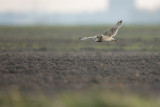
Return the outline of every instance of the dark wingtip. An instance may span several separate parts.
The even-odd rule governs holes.
[[[77,38],[80,40],[82,40],[82,37],[79,37],[81,38]]]
[[[118,23],[122,23],[123,21],[124,20],[120,20],[119,22],[118,20]]]

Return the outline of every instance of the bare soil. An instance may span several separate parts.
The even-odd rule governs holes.
[[[21,53],[17,52],[13,53],[8,52],[6,53],[1,53],[0,58],[0,89],[8,89],[8,87],[14,86],[18,87],[22,91],[32,92],[41,91],[48,93],[54,93],[62,91],[68,91],[66,90],[73,91],[90,89],[93,87],[97,87],[102,89],[121,90],[128,90],[134,92],[138,92],[144,94],[160,95],[159,91],[160,89],[160,54],[158,53],[151,54],[141,53],[126,53],[128,52],[123,53],[117,52],[111,53],[105,54],[107,53],[96,53],[92,52],[86,53],[81,52],[77,53],[50,53],[52,52],[44,53],[38,53],[34,52],[26,53],[25,52]]]

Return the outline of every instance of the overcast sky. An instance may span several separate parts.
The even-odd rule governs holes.
[[[57,13],[75,13],[84,12],[88,12],[105,11],[108,6],[108,0],[0,0],[0,13],[7,12],[26,12],[35,11],[40,12]],[[141,9],[146,10],[153,11],[159,8],[160,10],[160,0],[135,0],[135,4],[138,9]]]

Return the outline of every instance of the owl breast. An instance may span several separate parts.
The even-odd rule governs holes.
[[[103,36],[103,41],[110,41],[114,38],[108,36]]]

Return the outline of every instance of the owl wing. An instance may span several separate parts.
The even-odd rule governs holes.
[[[106,32],[102,35],[111,37],[115,36],[118,31],[118,30],[122,25],[122,20],[119,20],[121,21],[117,21],[119,22],[111,28],[106,31],[104,31]]]
[[[106,31],[104,31],[106,32],[102,35],[111,37],[117,32],[117,28],[116,30],[113,26],[113,28],[109,29]]]

